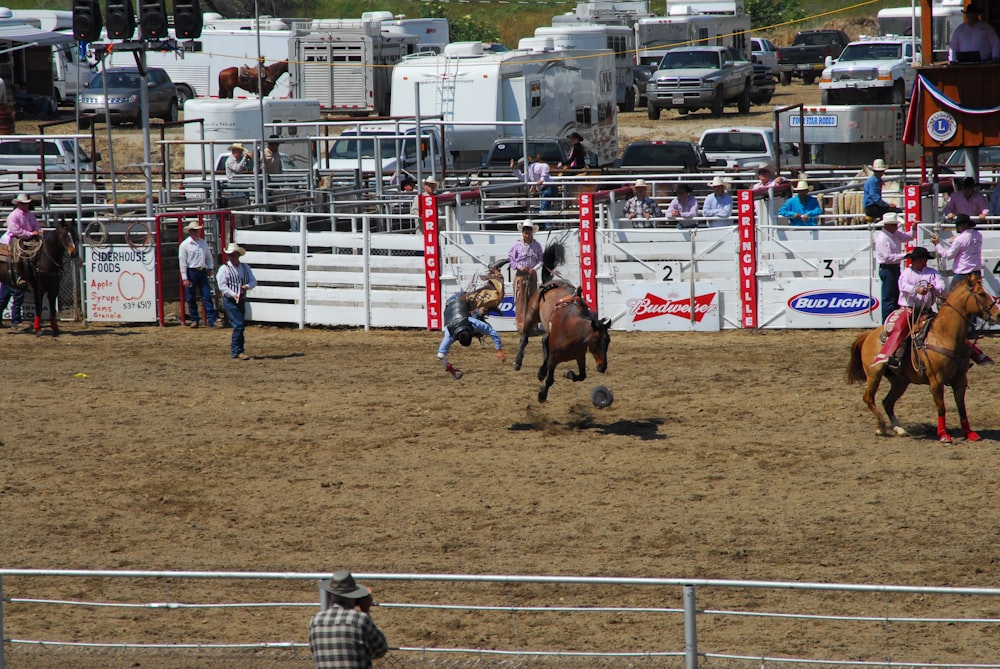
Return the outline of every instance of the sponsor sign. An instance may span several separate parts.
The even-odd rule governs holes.
[[[755,208],[752,190],[742,190],[738,192],[738,216],[739,262],[740,324],[742,328],[754,329],[758,327],[758,288],[756,274],[756,251]]]
[[[436,196],[421,194],[420,199],[420,215],[422,223],[423,237],[423,250],[425,269],[426,303],[427,313],[427,327],[431,330],[442,330],[443,311],[440,278],[440,250],[438,234],[438,212]]]
[[[841,279],[836,282],[817,280],[802,280],[789,284],[788,290],[791,295],[786,302],[786,324],[790,327],[821,328],[862,328],[876,326],[880,318],[880,300],[869,292],[869,286],[876,294],[880,294],[879,283],[869,283],[867,277],[848,280]]]
[[[838,124],[838,115],[809,115],[802,117],[795,115],[789,116],[790,127],[794,128],[803,126],[808,127],[836,127]]]
[[[515,310],[514,297],[511,295],[506,295],[497,307],[488,311],[488,317],[515,319]]]
[[[153,246],[135,247],[125,244],[107,246],[99,248],[84,247],[84,272],[86,291],[86,317],[88,321],[145,322],[155,322],[157,318],[155,293],[156,287],[156,254]]]
[[[598,301],[596,277],[597,260],[595,234],[596,224],[593,197],[592,193],[583,193],[579,195],[580,231],[580,269],[582,297],[594,312],[598,311]]]
[[[652,282],[633,285],[625,294],[626,304],[625,326],[627,330],[656,331],[719,331],[721,322],[718,291],[713,284],[698,282],[694,283],[694,296],[690,291],[690,284]]]

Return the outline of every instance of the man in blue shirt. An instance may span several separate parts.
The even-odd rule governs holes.
[[[457,380],[463,377],[464,373],[447,361],[447,354],[456,339],[464,348],[470,346],[474,335],[489,336],[493,341],[499,363],[505,363],[507,358],[499,334],[486,322],[470,316],[470,309],[465,295],[460,294],[452,298],[447,302],[444,313],[445,328],[443,337],[438,349],[437,356],[445,370]]]
[[[779,216],[787,217],[793,226],[818,226],[819,217],[823,212],[816,197],[809,194],[811,187],[806,181],[800,179],[792,191],[796,194],[782,205],[778,212]]]
[[[899,207],[892,206],[882,198],[883,176],[886,170],[884,159],[876,159],[870,167],[872,174],[865,182],[863,193],[863,206],[865,215],[874,220],[881,220],[886,213],[901,211]]]

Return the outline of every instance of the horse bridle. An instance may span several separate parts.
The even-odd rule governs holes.
[[[987,292],[984,287],[981,279],[976,279],[975,285],[979,287],[982,291],[982,298],[972,285],[967,282],[963,283],[964,288],[972,295],[981,314],[988,313],[990,306],[997,304],[998,299]],[[976,332],[978,337],[978,333],[983,329],[976,326],[977,315],[962,314],[958,312],[957,308],[945,301],[943,305],[949,307],[956,311],[966,322],[969,327],[969,332]],[[987,302],[985,309],[982,300],[986,300]],[[983,318],[988,322],[993,319]]]

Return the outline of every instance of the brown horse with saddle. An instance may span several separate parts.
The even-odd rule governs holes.
[[[864,400],[877,421],[877,435],[887,435],[887,425],[874,400],[882,378],[888,378],[892,386],[881,404],[896,435],[904,436],[908,433],[899,423],[894,412],[895,404],[911,383],[929,385],[938,411],[937,433],[941,442],[953,443],[947,430],[944,397],[944,386],[952,387],[964,436],[971,441],[977,441],[981,437],[971,429],[966,410],[965,399],[972,353],[968,339],[977,317],[995,322],[1000,318],[1000,309],[995,298],[986,291],[979,276],[971,275],[951,289],[922,340],[911,342],[911,352],[895,370],[885,363],[872,365],[882,346],[881,338],[883,331],[882,326],[858,336],[852,345],[847,377],[849,383],[866,383]]]
[[[45,230],[41,238],[34,238],[30,240],[15,240],[11,246],[0,246],[0,282],[14,288],[14,273],[10,271],[12,263],[16,263],[17,275],[24,281],[33,294],[35,310],[33,329],[36,335],[41,333],[41,320],[43,296],[48,295],[50,327],[54,335],[59,334],[56,304],[63,271],[64,258],[77,258],[77,232],[69,222],[60,222],[55,229]]]
[[[218,79],[219,87],[219,98],[224,99],[233,98],[235,88],[240,88],[254,94],[258,94],[258,82],[263,92],[262,98],[268,96],[273,90],[279,78],[288,72],[288,60],[275,62],[265,67],[261,73],[257,67],[244,66],[227,68],[220,71]]]

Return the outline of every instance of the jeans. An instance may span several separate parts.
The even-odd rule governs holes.
[[[539,210],[542,212],[549,211],[552,206],[550,199],[558,196],[559,191],[557,186],[553,184],[542,187],[540,194],[540,203]]]
[[[0,284],[0,315],[6,309],[9,303],[11,303],[11,322],[12,326],[20,324],[22,319],[22,308],[24,297],[24,292],[22,289],[12,288],[4,284]]]
[[[229,319],[232,329],[231,347],[230,352],[233,358],[244,352],[245,304],[244,299],[239,302],[230,297],[226,296],[224,299],[224,306],[225,312]]]
[[[898,308],[899,290],[899,279],[901,271],[899,264],[889,266],[880,266],[878,272],[881,282],[882,320],[883,324],[890,314]]]
[[[205,314],[208,325],[214,325],[217,317],[211,294],[208,270],[187,269],[189,285],[185,289],[185,299],[187,304],[188,318],[190,322],[197,323],[200,319],[198,304],[199,295],[205,307]]]

